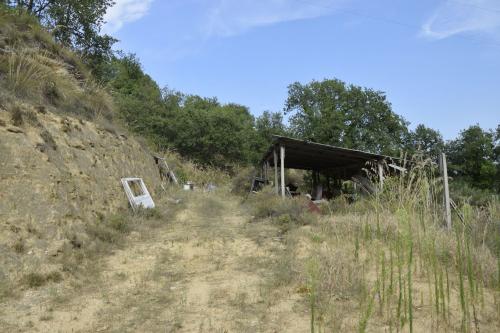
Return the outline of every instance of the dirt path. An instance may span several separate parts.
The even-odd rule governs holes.
[[[150,238],[135,232],[130,235],[127,247],[116,251],[106,259],[106,265],[99,282],[85,292],[68,296],[68,289],[54,296],[50,304],[33,302],[37,293],[24,295],[11,313],[1,313],[12,325],[12,331],[63,332],[294,332],[308,332],[307,313],[301,313],[297,296],[286,296],[278,301],[271,301],[265,285],[271,260],[283,248],[275,236],[276,232],[271,226],[250,224],[237,203],[230,200],[222,204],[207,197],[207,202],[199,199],[192,202],[172,221],[157,229]]]

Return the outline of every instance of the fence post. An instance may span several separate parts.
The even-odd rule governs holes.
[[[278,171],[277,152],[275,147],[273,151],[274,168],[275,180],[274,179],[275,191],[277,195],[279,193],[278,176]]]
[[[440,162],[439,160],[441,174],[443,181],[443,192],[444,198],[443,196],[444,208],[444,215],[446,223],[448,229],[451,230],[452,226],[451,215],[451,211],[449,191],[448,177],[447,168],[446,156],[443,152],[440,155]]]
[[[280,166],[281,186],[281,194],[284,199],[285,197],[285,164],[284,166],[285,160],[285,148],[284,146],[280,146]]]

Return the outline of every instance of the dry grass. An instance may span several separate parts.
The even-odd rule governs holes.
[[[44,273],[33,272],[29,273],[23,277],[22,282],[25,285],[30,288],[37,288],[42,286],[50,282],[58,283],[59,282],[63,280],[61,273],[56,271],[54,271],[49,273],[43,274]]]
[[[113,104],[111,98],[104,88],[93,80],[90,74],[76,54],[58,45],[50,34],[46,32],[36,21],[26,15],[17,15],[1,10],[0,15],[0,69],[1,78],[0,86],[15,99],[21,99],[25,102],[37,105],[45,106],[51,111],[68,113],[88,119],[103,117],[109,120],[113,118]]]
[[[182,158],[180,155],[173,151],[165,151],[163,155],[164,155],[170,168],[174,171],[180,183],[185,183],[189,181],[193,182],[197,187],[202,188],[209,184],[213,184],[219,187],[226,186],[229,184],[230,176],[225,172],[215,168],[207,166],[201,166],[191,161]]]
[[[386,182],[386,189],[383,194],[349,205],[344,201],[334,203],[332,213],[308,224],[310,226],[289,229],[283,240],[286,248],[271,266],[273,279],[269,290],[296,288],[308,305],[312,330],[407,330],[414,331],[447,329],[465,331],[498,328],[499,320],[483,323],[498,312],[498,278],[500,274],[496,251],[498,244],[496,236],[488,237],[484,231],[496,225],[498,200],[492,200],[487,211],[462,208],[466,217],[465,227],[458,218],[454,222],[455,230],[447,231],[442,225],[439,201],[440,193],[439,183],[423,164],[418,164],[409,174]],[[254,216],[260,219],[268,218],[279,223],[281,215],[300,216],[297,207],[286,209],[291,200],[284,204],[264,192],[249,200]],[[451,322],[450,316],[461,318],[459,322]],[[485,292],[494,295],[486,302]],[[272,296],[273,303],[280,297]]]
[[[302,215],[307,213],[300,201],[280,199],[265,192],[250,198],[243,204],[226,189],[211,193],[179,191],[171,187],[158,202],[158,210],[102,216],[85,228],[74,228],[65,235],[70,245],[54,261],[63,265],[62,278],[73,287],[63,292],[50,291],[54,312],[45,310],[37,314],[35,327],[41,323],[41,316],[49,316],[51,324],[59,324],[58,310],[77,296],[77,302],[87,302],[77,294],[90,294],[102,301],[100,315],[88,326],[93,330],[105,328],[111,332],[166,329],[173,331],[219,330],[248,332],[261,331],[441,331],[470,330],[496,331],[500,324],[498,320],[498,276],[497,259],[486,244],[478,243],[463,228],[457,228],[458,233],[445,231],[432,214],[417,214],[423,206],[416,202],[402,203],[375,197],[352,206],[351,212],[327,214],[304,221]],[[30,277],[35,291],[60,287],[45,275]],[[167,204],[167,198],[181,198],[182,204]],[[284,230],[282,223],[285,218],[289,227]],[[472,213],[470,223],[477,217]]]

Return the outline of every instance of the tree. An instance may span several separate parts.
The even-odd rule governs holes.
[[[496,133],[492,131],[485,131],[478,125],[474,125],[462,131],[457,139],[449,142],[446,146],[446,150],[450,164],[450,169],[455,176],[463,178],[474,186],[479,188],[499,190],[497,177],[499,159],[498,150],[498,141]]]
[[[402,146],[407,134],[407,122],[392,111],[391,106],[382,92],[347,84],[337,79],[331,80],[313,81],[305,86],[297,82],[289,86],[288,95],[285,108],[285,113],[293,114],[290,119],[291,133],[297,137],[323,143],[387,154],[395,154]]]
[[[108,8],[114,4],[114,0],[17,0],[15,1],[6,1],[7,5],[35,16],[39,19],[41,23],[51,31],[57,41],[80,52],[82,56],[99,77],[103,68],[101,68],[102,63],[110,60],[112,56],[112,45],[117,41],[113,37],[99,34],[104,23],[104,16]]]
[[[120,115],[131,129],[148,138],[150,142],[160,150],[165,149],[174,149],[183,155],[200,163],[213,165],[221,168],[234,164],[247,164],[258,159],[260,152],[255,148],[258,141],[254,124],[255,120],[246,107],[235,104],[222,105],[216,98],[205,98],[194,95],[186,95],[167,88],[161,89],[148,75],[144,73],[138,60],[134,55],[127,55],[113,60],[109,85],[117,103]]]
[[[169,120],[168,133],[163,132],[168,146],[177,150],[183,155],[191,158],[201,163],[221,167],[226,167],[230,164],[247,164],[256,158],[253,146],[255,140],[254,119],[246,107],[235,104],[222,105],[214,98],[202,98],[198,96],[186,96],[178,109],[168,114],[172,116]]]
[[[410,132],[409,135],[408,149],[411,154],[418,150],[422,152],[427,156],[432,158],[433,160],[437,160],[439,153],[444,150],[444,142],[441,134],[437,131],[422,124],[419,124],[414,131]]]
[[[260,150],[261,152],[267,148],[271,144],[273,135],[286,135],[286,128],[283,122],[283,116],[281,113],[277,112],[264,111],[255,121],[255,126],[256,132],[259,142]]]

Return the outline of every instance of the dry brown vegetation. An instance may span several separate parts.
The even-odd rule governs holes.
[[[61,112],[87,119],[98,119],[102,118],[109,121],[113,116],[113,107],[111,97],[94,81],[80,59],[73,53],[57,44],[51,35],[43,29],[35,19],[25,15],[15,15],[3,10],[0,14],[0,77],[0,101],[7,109],[11,109],[14,125],[19,126],[22,121],[18,116],[20,115],[16,101],[20,99],[39,108],[47,109],[53,112]]]
[[[133,215],[127,212],[98,219],[86,229],[67,233],[72,247],[49,261],[55,267],[62,267],[60,274],[49,271],[38,273],[47,263],[18,279],[19,287],[3,288],[0,324],[8,330],[32,331],[37,330],[128,332],[138,331],[159,332],[264,332],[395,331],[469,331],[496,332],[500,327],[500,312],[498,258],[493,252],[496,242],[487,235],[488,228],[498,228],[498,201],[493,201],[487,211],[471,211],[466,214],[467,229],[457,224],[454,231],[443,230],[440,217],[430,214],[432,206],[422,202],[426,180],[422,178],[408,187],[397,179],[387,184],[392,191],[406,191],[397,196],[387,193],[321,216],[311,215],[300,200],[283,200],[266,190],[243,201],[223,186],[213,193],[185,192],[171,188],[158,199],[158,210]],[[482,235],[478,240],[470,230],[478,230]],[[171,198],[183,199],[180,204],[172,204]]]

